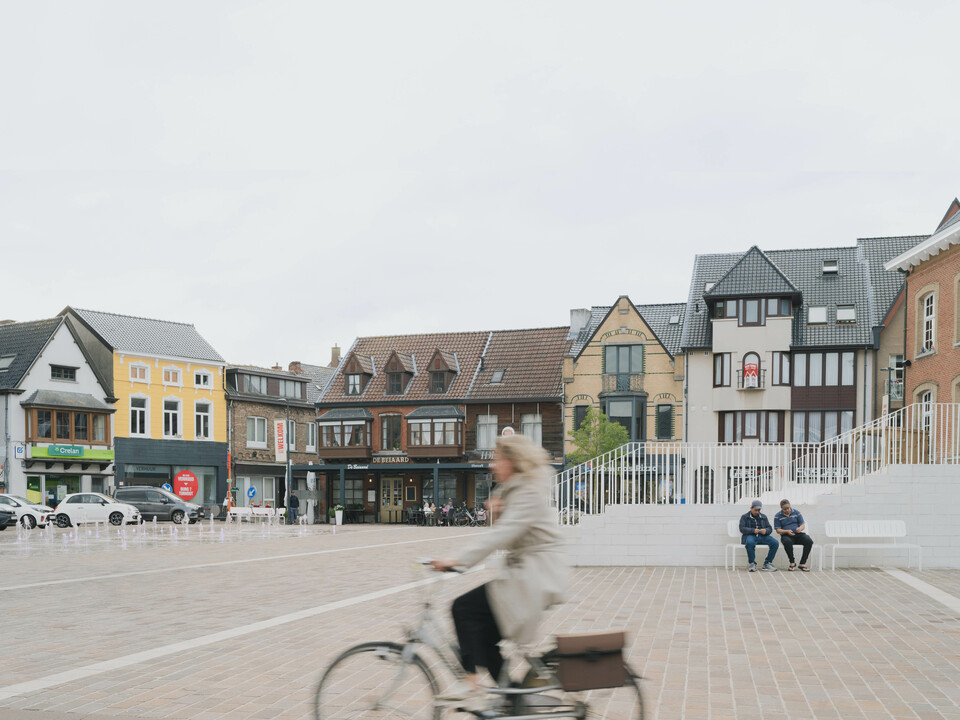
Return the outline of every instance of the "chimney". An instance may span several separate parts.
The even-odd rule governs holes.
[[[296,374],[300,375],[304,374],[300,361],[290,361],[288,370]]]
[[[331,361],[329,367],[336,367],[339,365],[341,354],[341,348],[337,345],[333,345],[331,352]]]
[[[572,340],[576,338],[581,331],[588,326],[591,318],[591,310],[585,309],[571,309],[570,314],[570,328],[567,339]]]
[[[277,371],[281,371],[283,370],[282,365],[281,365],[278,363],[272,367],[272,370]]]

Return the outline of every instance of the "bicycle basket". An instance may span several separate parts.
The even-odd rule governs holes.
[[[556,660],[558,678],[565,691],[577,691],[624,686],[627,680],[623,657],[623,649],[625,642],[625,633],[621,631],[612,632],[563,635],[557,635],[557,648],[553,656]]]

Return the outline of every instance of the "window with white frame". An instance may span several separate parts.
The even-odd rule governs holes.
[[[194,383],[197,388],[212,388],[212,374],[205,370],[199,370],[194,372]]]
[[[521,414],[521,434],[531,439],[536,446],[542,446],[542,414]]]
[[[289,451],[296,451],[296,422],[290,419],[287,423],[287,443]]]
[[[903,387],[904,389],[904,370],[903,366],[904,358],[903,354],[890,354],[888,366],[889,370],[889,385],[888,392],[890,401],[902,401],[904,398]]]
[[[931,292],[923,298],[922,311],[922,323],[921,327],[922,333],[922,339],[921,352],[932,352],[934,348],[935,339],[936,303],[935,293]]]
[[[263,417],[251,417],[247,417],[247,435],[246,446],[249,448],[267,448],[267,420]]]
[[[811,306],[808,310],[808,324],[827,324],[827,306]]]
[[[306,425],[306,445],[305,450],[309,452],[316,451],[317,447],[317,424],[314,422],[308,422]]]
[[[146,363],[136,362],[129,365],[130,381],[132,382],[138,382],[149,383],[149,367]]]
[[[181,385],[181,373],[180,369],[173,367],[165,367],[163,370],[163,385]]]
[[[856,315],[855,306],[852,304],[837,304],[837,323],[852,323],[856,321]]]
[[[181,436],[180,410],[181,402],[175,399],[168,399],[163,401],[163,436],[169,438],[177,438]]]
[[[130,435],[144,436],[148,435],[148,427],[147,423],[148,411],[148,398],[133,396],[130,399]]]
[[[359,395],[361,392],[361,381],[359,374],[349,374],[346,376],[347,380],[347,395]]]
[[[498,419],[497,415],[491,415],[479,415],[477,422],[477,450],[492,450],[495,446],[497,435]]]
[[[210,403],[203,401],[195,403],[195,435],[197,440],[207,440],[211,439],[212,412]]]

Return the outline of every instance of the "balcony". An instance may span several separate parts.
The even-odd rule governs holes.
[[[737,370],[737,390],[761,390],[765,389],[766,373],[765,369],[760,370],[755,374],[751,374],[744,376],[743,369]]]
[[[359,459],[370,460],[372,448],[368,445],[328,446],[321,445],[317,450],[319,457],[326,460],[343,459]]]
[[[634,374],[606,374],[602,376],[602,393],[628,392],[639,393],[644,392],[644,375],[639,373]]]

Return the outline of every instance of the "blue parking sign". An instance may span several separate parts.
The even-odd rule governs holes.
[[[252,498],[255,496],[256,492],[256,488],[252,486],[248,488],[247,493],[248,498]]]

